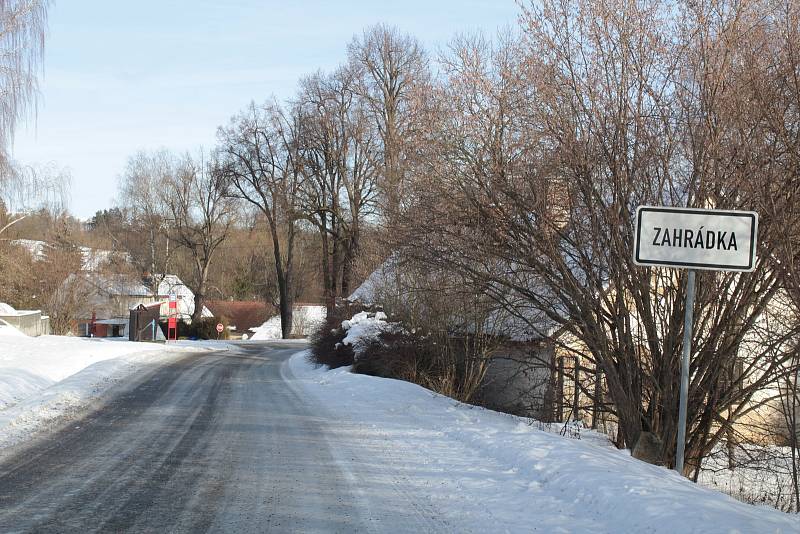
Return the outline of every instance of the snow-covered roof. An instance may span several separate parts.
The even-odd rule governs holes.
[[[378,293],[382,289],[395,284],[396,268],[397,261],[395,255],[391,256],[373,272],[366,279],[347,299],[351,302],[359,301],[367,305],[376,304],[376,301],[379,297]]]
[[[96,324],[111,325],[126,325],[130,322],[128,318],[115,318],[111,319],[105,319],[95,320]]]
[[[496,308],[488,311],[486,323],[483,327],[485,332],[495,335],[506,337],[514,341],[529,341],[551,336],[558,326],[546,313],[533,307],[519,295],[510,295],[501,288],[491,294],[492,300],[497,303]],[[346,299],[351,302],[360,302],[366,305],[386,304],[385,299],[390,298],[404,300],[403,274],[398,267],[398,255],[394,254],[368,276],[368,278]],[[474,325],[465,327],[475,319],[471,316],[460,318],[456,312],[449,320],[455,330],[474,329]],[[548,292],[529,275],[522,273],[515,276],[525,278],[519,281],[523,287],[529,287],[532,291],[537,288],[537,293],[544,295]]]
[[[161,297],[168,297],[171,295],[175,295],[178,297],[191,297],[193,302],[194,294],[182,281],[176,274],[157,274],[153,277],[160,280],[157,293]]]
[[[10,305],[6,303],[0,302],[0,316],[8,316],[6,317],[14,316],[16,317],[30,315],[40,314],[42,310],[17,310]]]
[[[115,295],[149,297],[153,297],[153,293],[139,280],[126,275],[119,274],[105,275],[93,274],[91,275],[85,275],[86,280],[95,287],[108,294]]]
[[[153,278],[160,280],[156,296],[159,300],[163,300],[161,315],[168,315],[168,302],[171,295],[175,295],[177,304],[176,305],[179,318],[188,318],[192,316],[195,308],[194,293],[182,281],[176,274],[155,274]],[[212,312],[204,305],[201,313],[201,317],[208,318],[214,316]]]

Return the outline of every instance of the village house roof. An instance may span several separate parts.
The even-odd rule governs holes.
[[[168,316],[168,304],[170,297],[174,295],[176,298],[178,316],[182,319],[187,319],[193,315],[195,307],[194,293],[183,282],[177,275],[171,274],[156,274],[152,277],[159,282],[155,297],[162,302],[161,316]],[[201,317],[213,317],[214,315],[204,303]]]
[[[105,275],[94,274],[90,275],[84,275],[84,278],[91,284],[99,290],[109,295],[119,296],[140,297],[154,297],[153,293],[138,279],[127,275],[119,274]]]
[[[483,326],[484,331],[493,335],[502,336],[514,341],[529,341],[542,339],[552,336],[558,327],[557,323],[541,310],[534,307],[517,295],[505,294],[500,287],[492,295],[497,304],[496,308],[490,311]],[[365,279],[365,281],[346,299],[351,302],[359,302],[368,306],[384,304],[384,298],[404,300],[403,273],[399,270],[397,255],[392,255]],[[523,282],[528,288],[538,288],[539,293],[547,293],[546,289],[537,284],[535,278],[528,276]],[[453,320],[458,324],[459,318],[454,316]]]

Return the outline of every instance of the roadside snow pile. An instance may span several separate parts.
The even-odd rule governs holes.
[[[342,342],[345,345],[352,346],[356,359],[360,356],[365,348],[370,344],[379,341],[379,336],[385,332],[399,332],[401,328],[398,323],[389,323],[386,321],[387,317],[383,312],[376,312],[374,315],[367,312],[359,312],[350,319],[343,321],[341,327],[347,333]]]
[[[294,307],[291,335],[295,337],[307,337],[312,333],[325,321],[327,313],[325,306],[302,305]],[[253,334],[250,338],[251,341],[281,339],[281,320],[279,314],[267,320],[261,326],[249,329]]]
[[[249,329],[253,334],[250,338],[250,340],[260,340],[281,339],[281,321],[280,316],[275,316],[266,321],[261,326]]]
[[[55,336],[29,337],[19,333],[8,335],[5,327],[0,326],[0,448],[22,441],[54,419],[70,414],[89,402],[103,391],[146,365],[163,363],[182,354],[205,349],[200,346],[170,346],[119,341]]]
[[[0,319],[0,337],[5,336],[24,337],[28,337],[13,326],[9,324],[4,320]]]
[[[573,439],[538,430],[535,421],[465,405],[411,383],[351,373],[347,367],[329,371],[310,365],[307,352],[295,354],[282,369],[286,379],[304,397],[316,401],[335,431],[343,436],[331,450],[359,486],[369,509],[397,503],[381,503],[382,496],[403,495],[420,513],[441,523],[430,529],[457,532],[591,532],[626,533],[655,532],[800,533],[800,518],[770,508],[747,505],[721,493],[697,485],[668,469],[643,463],[609,445],[606,439],[590,431],[581,431],[581,439]]]

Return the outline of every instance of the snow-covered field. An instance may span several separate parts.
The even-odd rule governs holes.
[[[0,326],[0,449],[23,441],[55,420],[74,413],[97,397],[108,388],[148,365],[161,364],[190,352],[205,350],[203,343],[169,345],[140,343],[117,340],[90,339],[58,336],[27,337],[12,327]]]
[[[326,410],[343,435],[337,442],[353,444],[336,448],[339,461],[363,489],[365,500],[386,492],[390,486],[403,486],[410,492],[409,504],[454,532],[603,532],[626,533],[653,532],[722,532],[735,533],[800,532],[800,516],[784,514],[771,508],[747,505],[721,493],[698,486],[667,469],[643,463],[610,446],[604,438],[585,432],[577,440],[538,430],[534,421],[458,403],[411,383],[353,374],[346,367],[331,371],[310,365],[305,352],[294,355],[286,367],[286,374],[294,376],[298,393],[316,399],[323,414]]]

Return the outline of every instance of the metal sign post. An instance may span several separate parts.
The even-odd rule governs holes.
[[[675,470],[679,473],[683,474],[687,415],[688,394],[693,323],[693,310],[695,291],[695,270],[689,270],[688,274],[686,300],[685,305],[683,349],[681,367],[680,394],[679,403],[679,414]]]
[[[169,311],[168,316],[168,330],[167,341],[177,341],[177,296],[173,294],[169,294],[169,303],[168,307]]]
[[[636,227],[633,257],[635,264],[645,266],[657,266],[689,269],[687,279],[680,381],[679,406],[675,470],[682,474],[685,461],[685,447],[688,413],[688,396],[693,323],[693,309],[695,297],[695,269],[750,272],[755,269],[755,254],[759,216],[754,212],[641,206],[636,210]]]

